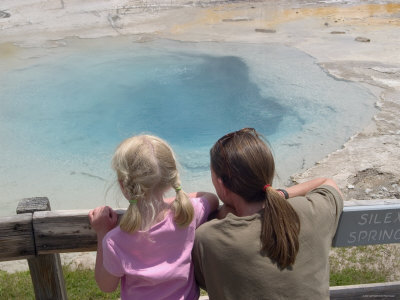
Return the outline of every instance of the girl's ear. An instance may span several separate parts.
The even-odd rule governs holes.
[[[231,190],[227,189],[223,182],[221,178],[217,178],[217,180],[221,194],[220,196],[222,197],[221,200],[226,198],[228,195],[230,191]]]
[[[224,188],[225,187],[221,178],[217,177],[217,181],[220,188]]]

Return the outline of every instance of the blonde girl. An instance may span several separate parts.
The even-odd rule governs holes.
[[[97,232],[98,244],[95,272],[96,282],[103,292],[113,292],[121,281],[121,299],[198,299],[199,291],[195,282],[191,254],[196,228],[207,220],[209,214],[217,208],[218,200],[214,194],[197,192],[188,195],[183,191],[178,173],[176,159],[170,146],[160,138],[149,135],[141,135],[126,139],[118,146],[112,159],[112,166],[116,173],[121,192],[130,203],[118,226],[117,222],[117,214],[108,206],[99,207],[89,212],[89,218],[92,228]],[[177,193],[175,198],[165,199],[163,194],[172,189]]]

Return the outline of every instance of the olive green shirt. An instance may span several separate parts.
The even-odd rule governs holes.
[[[298,197],[287,199],[299,215],[301,227],[299,239],[300,247],[295,263],[291,268],[281,270],[267,257],[260,254],[261,244],[260,240],[261,226],[261,217],[259,213],[241,218],[230,213],[223,220],[213,220],[204,224],[197,229],[193,253],[196,279],[201,287],[207,290],[210,300],[230,300],[297,299],[318,300],[329,299],[329,263],[328,258],[331,245],[343,207],[343,200],[340,194],[333,187],[325,185],[310,191],[305,197]]]

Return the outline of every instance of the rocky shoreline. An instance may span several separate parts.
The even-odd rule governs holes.
[[[354,80],[365,83],[380,90],[379,99],[376,104],[379,110],[369,126],[349,140],[342,148],[331,154],[304,173],[292,176],[293,182],[300,182],[313,177],[326,176],[334,178],[338,183],[348,200],[353,199],[400,199],[400,151],[400,94],[399,89],[388,85],[392,82],[400,82],[400,68],[386,65],[375,62],[343,62],[339,63],[327,63],[321,65],[335,77]]]
[[[351,138],[339,149],[303,173],[292,175],[293,182],[301,182],[317,176],[332,177],[337,181],[347,199],[373,199],[400,198],[400,33],[400,4],[392,3],[381,4],[362,1],[327,4],[320,2],[311,4],[300,1],[212,1],[169,1],[147,2],[130,0],[100,1],[89,1],[69,0],[53,1],[3,0],[0,4],[0,58],[12,61],[17,53],[24,47],[42,49],[65,46],[65,40],[71,37],[84,38],[111,37],[127,35],[133,36],[138,42],[161,38],[183,41],[219,41],[249,43],[281,43],[301,50],[313,57],[328,74],[339,79],[358,82],[366,86],[377,98],[376,105],[379,111],[364,130]],[[93,266],[94,260],[85,258],[81,263],[88,267]],[[14,269],[17,264],[10,262]]]

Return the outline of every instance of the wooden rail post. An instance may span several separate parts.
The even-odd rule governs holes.
[[[61,261],[59,253],[53,254],[36,255],[34,258],[27,258],[35,294],[36,300],[48,300],[53,299],[66,300],[67,297],[64,279],[62,270]],[[49,199],[45,197],[37,197],[35,198],[28,198],[20,201],[17,208],[17,214],[29,213],[33,213],[36,211],[47,211],[51,210],[50,206]],[[33,225],[33,240],[36,238]]]

